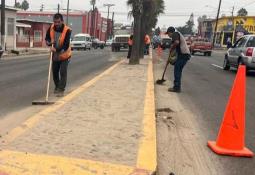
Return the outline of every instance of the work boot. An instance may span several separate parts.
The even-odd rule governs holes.
[[[181,91],[181,89],[180,88],[176,88],[172,87],[174,88],[169,88],[168,90],[169,92],[173,92],[180,93]]]
[[[59,88],[57,90],[56,96],[59,97],[63,97],[64,95],[64,91],[66,90]]]
[[[56,87],[55,86],[54,93],[55,94],[57,94],[59,89]]]

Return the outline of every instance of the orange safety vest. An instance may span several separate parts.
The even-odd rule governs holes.
[[[132,41],[129,37],[128,41],[128,45],[131,46],[133,45],[133,39]]]
[[[68,30],[71,30],[68,26],[64,25],[64,27],[63,31],[60,36],[59,39],[59,46],[62,47],[64,43],[65,38]],[[59,58],[61,61],[66,60],[70,58],[71,58],[71,48],[69,44],[69,48],[65,51],[59,55]],[[50,29],[50,35],[52,43],[56,42],[54,41],[55,39],[55,35],[54,24],[53,24]]]
[[[149,35],[146,35],[145,38],[145,44],[150,44],[151,43]]]

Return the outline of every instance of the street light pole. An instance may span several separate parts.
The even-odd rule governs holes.
[[[107,30],[106,39],[108,39],[109,35],[109,15],[110,7],[115,6],[115,4],[104,4],[104,7],[108,7],[107,21]]]
[[[1,0],[1,45],[3,50],[5,50],[5,0]]]
[[[67,2],[67,17],[66,24],[68,27],[69,19],[69,0]]]
[[[219,0],[219,4],[217,14],[215,27],[213,37],[213,41],[212,46],[214,47],[216,35],[218,24],[219,15],[220,11],[221,5],[222,0]]]

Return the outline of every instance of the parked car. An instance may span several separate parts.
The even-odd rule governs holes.
[[[170,38],[162,38],[161,41],[161,48],[164,50],[171,47],[172,41],[172,39]]]
[[[130,35],[115,35],[113,41],[112,46],[112,50],[113,52],[117,52],[120,51],[121,48],[123,48],[127,49],[128,47],[128,42]]]
[[[0,59],[2,56],[4,51],[3,50],[1,46],[0,47]]]
[[[223,69],[225,70],[229,70],[231,66],[232,67],[238,67],[238,65],[242,64],[246,65],[247,68],[246,69],[247,71],[251,70],[255,70],[255,35],[246,35],[242,37],[241,37],[234,45],[230,47],[225,55],[225,57],[223,65]]]
[[[92,47],[95,49],[99,48],[104,49],[105,45],[105,42],[104,41],[100,41],[98,38],[94,38],[92,41]]]
[[[204,38],[196,38],[191,41],[190,50],[191,54],[193,55],[197,52],[203,53],[205,57],[206,55],[211,56],[212,50],[212,44],[208,39]]]
[[[105,46],[111,46],[112,44],[112,39],[110,39],[106,41]]]
[[[88,49],[90,50],[92,45],[91,36],[89,34],[85,34],[81,33],[82,34],[76,34],[72,40],[71,42],[71,46],[72,50],[76,49],[78,50],[82,49],[84,50]]]

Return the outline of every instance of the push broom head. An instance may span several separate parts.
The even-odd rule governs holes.
[[[49,105],[54,104],[54,102],[44,101],[34,101],[33,100],[32,105]]]
[[[156,82],[156,84],[162,85],[166,80],[164,79],[158,79]]]

